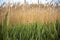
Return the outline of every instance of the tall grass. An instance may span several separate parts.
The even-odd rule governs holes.
[[[4,22],[2,27],[2,29],[0,29],[0,30],[2,30],[2,33],[1,33],[1,31],[0,31],[0,35],[1,35],[0,38],[1,39],[1,36],[3,37],[3,40],[59,40],[59,36],[60,36],[60,25],[59,22],[57,21],[55,23],[42,24],[38,22],[36,22],[32,24],[23,24],[23,23],[20,23],[20,25],[13,25],[13,24],[9,25],[9,27],[7,27],[7,16],[8,16],[8,13],[7,12],[5,16]],[[1,35],[1,34],[3,34]],[[8,28],[8,29],[7,29]],[[3,36],[2,35],[3,35]]]
[[[10,25],[9,29],[8,30],[8,36],[9,40],[57,40],[58,36],[58,33],[56,27],[59,27],[57,26],[53,23],[47,24],[41,24],[37,22],[33,24],[24,24],[16,26],[17,25],[13,26],[15,25]]]
[[[7,40],[7,21],[8,11],[5,16],[4,21],[2,26],[3,36],[3,40]]]
[[[0,25],[0,40],[4,39],[3,38],[2,31],[2,25]]]
[[[56,20],[56,27],[58,35],[58,40],[60,40],[60,22],[59,24],[58,20]]]

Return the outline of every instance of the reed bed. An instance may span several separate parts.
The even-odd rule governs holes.
[[[60,9],[59,8],[49,7],[50,6],[46,7],[42,6],[38,7],[39,6],[34,6],[34,4],[33,4],[29,6],[27,4],[27,7],[19,6],[18,5],[16,9],[15,7],[10,8],[6,7],[8,8],[2,8],[1,12],[0,10],[1,15],[0,13],[0,20],[1,18],[0,22],[1,26],[0,24],[0,40],[60,40],[60,10],[59,12]],[[6,13],[4,12],[9,11]],[[31,7],[30,8],[30,6],[31,6]],[[40,9],[40,7],[41,7],[41,8]],[[9,14],[9,15],[8,16],[8,14]]]
[[[59,40],[60,34],[60,24],[57,19],[53,24],[53,22],[45,24],[46,23],[43,24],[38,21],[37,21],[34,23],[33,24],[29,23],[26,24],[20,23],[20,25],[15,24],[17,25],[9,24],[11,25],[7,26],[7,21],[8,13],[6,13],[5,17],[4,22],[1,29],[0,30],[0,35],[1,35],[3,40]],[[2,31],[2,36],[1,34]],[[1,40],[1,36],[0,38]]]

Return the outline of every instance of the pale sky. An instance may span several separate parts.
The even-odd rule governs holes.
[[[10,1],[11,3],[20,2],[21,4],[24,3],[24,0],[0,0],[0,5],[4,2],[8,3],[6,2]],[[34,3],[36,3],[37,5],[38,0],[26,0],[29,4]],[[42,0],[39,1],[44,4],[51,1],[52,0],[46,0],[48,1]],[[57,0],[53,0],[56,2],[57,2]]]

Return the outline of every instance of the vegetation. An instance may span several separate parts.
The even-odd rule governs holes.
[[[0,29],[1,31],[0,32],[2,31],[2,29],[3,29],[3,32],[2,33],[3,33],[3,36],[2,37],[3,37],[3,40],[59,40],[60,32],[59,31],[60,31],[60,25],[59,25],[59,22],[56,20],[56,22],[55,23],[42,24],[40,22],[36,22],[32,24],[29,24],[29,23],[27,24],[20,23],[20,25],[13,25],[13,24],[10,24],[9,27],[7,27],[7,15],[8,15],[8,13],[5,15],[5,20],[4,19],[3,28],[2,29]],[[7,28],[9,28],[7,29]],[[2,39],[0,38],[0,39]],[[0,35],[1,35],[1,34]]]
[[[2,25],[0,25],[0,40],[4,39],[3,38],[2,31]]]
[[[30,24],[24,24],[26,25],[22,24],[20,26],[16,26],[10,25],[9,30],[8,28],[8,33],[7,36],[8,34],[8,39],[11,40],[57,40],[58,38],[58,33],[56,27],[59,27],[57,26],[53,23],[47,24],[41,24],[37,22],[38,23]]]
[[[12,7],[9,5],[1,8],[0,11],[1,15],[0,13],[0,19],[2,19],[3,20],[3,24],[1,23],[3,25],[0,25],[0,40],[60,40],[60,22],[59,24],[60,18],[60,10],[59,12],[60,8],[59,10],[60,7],[56,6],[52,6],[52,5],[45,6],[41,4],[39,4],[39,1],[38,4],[40,5],[35,4],[29,4],[31,5],[26,4],[26,0],[25,1],[25,5],[23,4],[19,6],[19,3],[18,5],[14,4],[13,5]],[[9,16],[9,20],[10,18],[9,23],[7,26],[8,21],[6,20],[8,20],[7,16],[8,18],[8,13],[10,13]],[[8,12],[5,14],[4,14],[7,10]],[[26,14],[27,14],[27,15],[26,16]],[[57,16],[58,16],[58,17],[57,18]],[[0,20],[0,21],[1,21],[2,20]],[[18,22],[19,22],[19,23],[18,24]]]
[[[4,21],[2,26],[3,36],[3,40],[7,40],[7,19],[8,13],[6,13]]]

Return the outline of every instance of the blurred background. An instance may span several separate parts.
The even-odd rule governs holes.
[[[8,2],[12,3],[16,3],[20,2],[22,5],[24,2],[24,0],[0,0],[0,6],[4,3],[8,3]],[[46,4],[52,2],[50,3],[55,4],[56,3],[60,5],[60,0],[39,0],[39,3]],[[35,3],[33,4],[38,4],[38,0],[25,0],[30,4]]]

